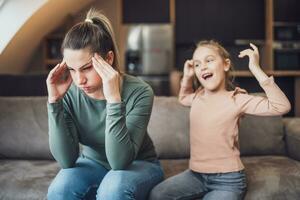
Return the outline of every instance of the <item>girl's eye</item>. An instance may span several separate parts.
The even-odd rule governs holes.
[[[199,67],[201,65],[199,63],[195,63],[194,66],[195,67]]]

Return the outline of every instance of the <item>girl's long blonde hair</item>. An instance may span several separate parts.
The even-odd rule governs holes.
[[[214,40],[202,40],[197,43],[196,48],[204,46],[207,47],[211,47],[217,50],[224,62],[228,59],[230,61],[230,65],[229,70],[225,72],[225,85],[227,90],[232,90],[235,88],[234,83],[234,76],[229,73],[234,71],[234,69],[233,64],[232,64],[229,52],[218,42]],[[198,84],[200,84],[199,82]]]

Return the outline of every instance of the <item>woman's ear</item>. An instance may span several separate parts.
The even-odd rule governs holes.
[[[225,72],[229,71],[231,64],[231,63],[230,59],[226,58],[228,59],[225,59],[225,62],[224,71],[227,71]]]
[[[113,51],[109,51],[106,56],[105,60],[108,64],[112,65],[114,60],[114,55]]]

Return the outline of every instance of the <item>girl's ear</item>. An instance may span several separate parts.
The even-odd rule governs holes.
[[[227,71],[225,72],[229,71],[231,64],[231,63],[230,59],[226,58],[228,59],[225,59],[225,62],[224,71]]]
[[[112,65],[114,60],[114,55],[113,51],[109,51],[106,56],[105,60],[108,64]]]

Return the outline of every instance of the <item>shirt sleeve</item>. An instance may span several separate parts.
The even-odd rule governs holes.
[[[105,140],[105,148],[108,161],[110,165],[113,170],[120,170],[125,168],[136,158],[145,136],[152,109],[153,101],[153,90],[149,86],[140,88],[134,97],[132,109],[126,112],[126,106],[124,102],[118,103],[108,103],[106,107],[107,111],[106,121]]]
[[[79,155],[79,146],[78,137],[77,133],[76,128],[68,112],[66,112],[66,108],[64,108],[62,100],[55,103],[47,103],[48,112],[49,132],[49,140],[50,150],[55,159],[59,164],[63,168],[68,168],[73,167]]]
[[[286,96],[274,81],[274,77],[269,77],[268,79],[261,83],[260,84],[264,91],[266,95],[267,96],[257,96],[246,94],[237,94],[234,98],[240,109],[242,114],[247,114],[265,116],[282,115],[288,112],[291,108],[291,107],[290,103]]]
[[[182,81],[181,84],[181,85],[179,93],[179,101],[182,105],[187,106],[191,106],[192,104],[192,102],[195,96],[195,92],[192,86],[193,85],[188,85],[183,83]]]

